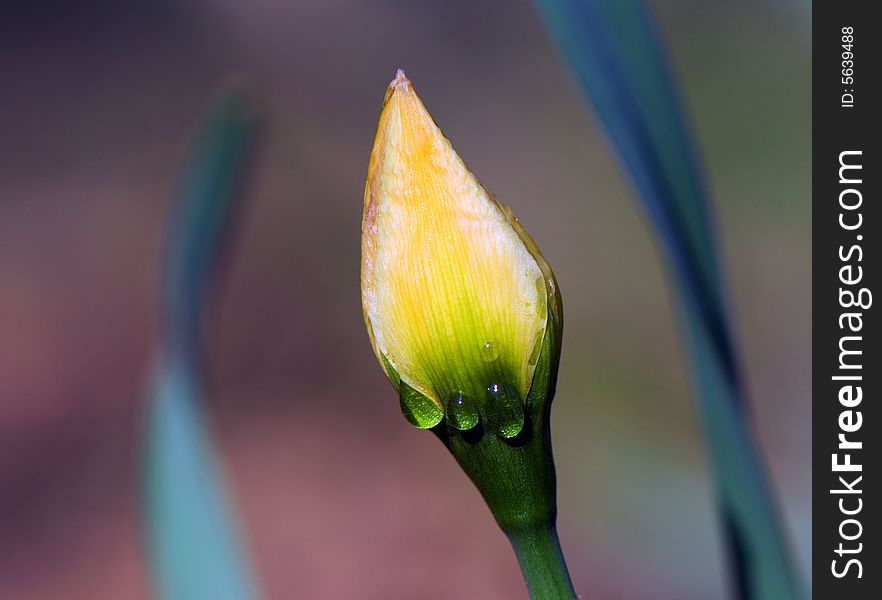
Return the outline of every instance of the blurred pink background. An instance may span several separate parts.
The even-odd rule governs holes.
[[[144,600],[150,596],[139,522],[139,478],[147,370],[154,336],[157,267],[169,197],[186,142],[205,105],[230,81],[242,82],[259,100],[265,128],[214,332],[208,409],[256,576],[267,599],[362,599],[527,598],[514,556],[478,495],[434,436],[413,429],[401,418],[394,392],[375,362],[362,323],[358,283],[359,233],[365,172],[383,92],[398,67],[404,67],[434,117],[469,165],[518,215],[555,269],[564,297],[567,326],[553,424],[559,483],[561,538],[577,588],[586,599],[703,599],[724,597],[725,577],[707,467],[663,270],[648,228],[598,126],[553,48],[529,2],[279,1],[30,2],[14,0],[0,8],[0,597],[14,599]],[[710,177],[756,421],[803,574],[810,556],[810,420],[809,15],[807,3],[665,1],[651,2],[685,92]]]

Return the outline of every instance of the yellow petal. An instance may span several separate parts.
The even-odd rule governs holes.
[[[503,206],[476,180],[436,125],[401,70],[387,91],[370,160],[364,202],[361,279],[364,316],[375,352],[396,385],[394,370],[400,379],[442,407],[451,394],[462,393],[480,398],[493,385],[507,385],[523,399],[529,390],[539,349],[547,326],[549,296],[556,298],[553,276],[533,243]]]

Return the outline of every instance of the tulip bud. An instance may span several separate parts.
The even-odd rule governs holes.
[[[376,355],[399,392],[403,411],[414,426],[431,429],[446,416],[448,424],[463,431],[475,427],[483,418],[484,424],[502,437],[515,437],[523,427],[523,406],[530,391],[545,336],[560,337],[547,329],[560,326],[560,302],[553,274],[535,244],[512,215],[468,170],[422,104],[401,70],[387,91],[370,162],[365,194],[362,233],[362,298],[365,321]]]
[[[537,247],[510,211],[470,172],[430,116],[401,70],[386,92],[370,162],[364,200],[361,277],[363,313],[374,352],[399,394],[402,412],[414,426],[433,429],[479,489],[502,529],[510,536],[533,597],[575,598],[557,540],[554,466],[551,453],[549,413],[559,361],[562,320],[561,300],[553,274]]]

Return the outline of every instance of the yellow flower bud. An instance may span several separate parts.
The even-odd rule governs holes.
[[[473,427],[487,402],[496,402],[501,412],[517,412],[496,431],[507,438],[517,434],[524,420],[520,409],[530,390],[543,342],[550,327],[559,345],[560,301],[553,274],[538,249],[511,213],[470,172],[435,123],[401,70],[387,90],[370,159],[364,199],[361,277],[363,312],[375,353],[402,397],[402,406],[411,422],[420,427],[434,427],[446,413],[449,423],[462,430]],[[420,399],[408,409],[405,401]]]

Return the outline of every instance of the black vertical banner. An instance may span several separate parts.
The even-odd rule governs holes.
[[[813,202],[813,597],[825,600],[857,600],[882,598],[882,534],[879,530],[882,511],[880,457],[882,453],[882,413],[877,405],[882,401],[882,331],[880,314],[882,299],[880,243],[882,236],[882,164],[878,113],[882,108],[878,79],[882,74],[882,23],[871,14],[874,2],[824,0],[813,3]]]

